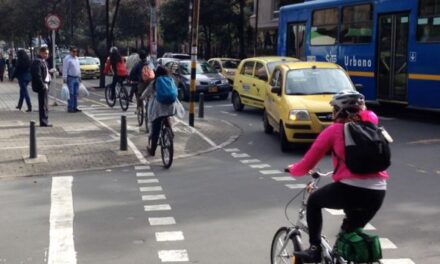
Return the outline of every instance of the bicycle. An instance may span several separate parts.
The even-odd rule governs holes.
[[[297,264],[302,264],[304,263],[300,258],[295,257],[294,252],[303,250],[301,238],[303,233],[308,235],[308,228],[305,217],[306,215],[306,207],[308,198],[311,192],[317,188],[321,177],[330,176],[334,172],[322,173],[316,171],[312,171],[307,174],[312,176],[312,181],[301,191],[292,198],[285,206],[285,216],[287,220],[291,225],[290,227],[282,227],[277,230],[273,238],[271,248],[271,263],[274,264],[284,263]],[[357,263],[345,261],[342,256],[338,255],[335,249],[331,247],[328,239],[323,234],[321,237],[322,259],[320,263],[327,264],[348,264],[350,263],[355,264]],[[293,223],[289,218],[287,214],[288,206],[301,194],[303,195],[300,209],[298,215],[298,219],[296,223]],[[288,172],[288,168],[284,171]]]
[[[107,85],[105,88],[105,98],[107,103],[109,107],[113,107],[116,103],[116,99],[119,99],[119,102],[122,110],[125,111],[128,109],[129,105],[129,95],[127,89],[123,83],[119,82],[117,82],[115,86],[114,93],[115,93],[113,96],[112,91],[112,84]]]
[[[170,122],[171,122],[170,117],[165,117],[161,119],[160,129],[158,142],[158,146],[162,147],[161,148],[161,158],[163,163],[163,167],[167,169],[171,167],[173,161],[174,149],[174,145],[173,140],[174,136],[172,130]],[[149,144],[151,147],[151,139],[148,140],[150,140]]]

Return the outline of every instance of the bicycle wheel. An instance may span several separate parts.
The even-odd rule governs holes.
[[[295,239],[291,237],[287,237],[289,230],[287,227],[281,227],[275,234],[272,242],[271,249],[271,264],[282,264],[286,263],[293,264],[303,264],[302,260],[299,259],[294,256],[294,251],[301,251],[301,245],[299,239]]]
[[[119,100],[121,108],[123,111],[127,111],[127,110],[129,106],[129,95],[127,90],[126,87],[121,84],[118,84],[122,87],[120,87],[119,96]]]
[[[142,105],[137,107],[137,112],[136,110],[137,115],[137,119],[139,127],[141,127],[144,121],[144,108],[143,103],[142,101]]]
[[[114,94],[112,97],[112,93],[111,84],[107,84],[105,88],[105,95],[106,103],[107,103],[109,107],[113,107],[115,105],[116,101],[116,97]]]
[[[171,167],[173,160],[173,150],[174,152],[173,145],[173,138],[171,128],[167,126],[164,124],[162,124],[161,134],[160,138],[161,150],[161,155],[164,167],[167,169]],[[165,122],[167,121],[162,121]]]

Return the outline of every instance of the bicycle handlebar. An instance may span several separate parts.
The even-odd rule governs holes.
[[[312,170],[311,170],[306,174],[312,177],[313,179],[317,179],[321,177],[326,177],[334,173],[332,172],[334,171],[325,172],[327,173],[322,173],[318,171]],[[289,172],[290,170],[290,168],[286,168],[285,167],[284,172]]]

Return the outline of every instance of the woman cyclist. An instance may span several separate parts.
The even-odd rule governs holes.
[[[335,170],[333,176],[334,182],[323,187],[312,193],[307,204],[307,222],[309,230],[309,236],[310,248],[303,251],[295,252],[295,256],[302,259],[306,263],[321,262],[321,248],[322,208],[343,209],[346,216],[341,226],[342,232],[351,232],[358,228],[363,228],[374,216],[381,206],[385,196],[387,185],[386,181],[389,177],[386,171],[361,175],[350,172],[343,161],[345,160],[344,139],[343,131],[345,122],[356,122],[360,121],[378,123],[377,116],[372,112],[365,109],[364,95],[352,90],[346,90],[335,95],[330,103],[333,107],[333,115],[334,123],[322,131],[302,160],[290,166],[290,172],[292,176],[303,176],[317,164],[328,152],[332,151],[332,159]]]
[[[123,85],[123,81],[127,78],[128,74],[128,71],[125,65],[125,63],[117,48],[113,46],[110,50],[110,55],[109,59],[107,59],[104,69],[103,73],[106,75],[110,73],[111,70],[113,73],[113,78],[111,86],[112,90],[111,94],[111,98],[114,99],[115,97],[115,87],[117,83],[120,83],[121,87]]]

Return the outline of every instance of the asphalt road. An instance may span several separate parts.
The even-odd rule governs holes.
[[[181,262],[214,264],[269,263],[270,247],[273,234],[281,226],[288,224],[284,216],[284,204],[299,190],[297,185],[306,183],[307,179],[299,179],[294,181],[281,171],[286,165],[299,160],[307,150],[307,146],[297,146],[289,153],[281,153],[277,134],[265,135],[262,128],[261,111],[247,108],[241,113],[234,112],[228,101],[206,101],[206,116],[228,121],[241,127],[243,133],[238,140],[222,149],[187,159],[176,160],[171,169],[166,171],[154,163],[149,167],[132,167],[81,173],[52,178],[48,177],[8,179],[0,182],[0,207],[3,211],[0,215],[0,263],[46,263],[51,250],[68,260],[62,263],[146,263]],[[440,229],[437,222],[440,217],[440,166],[439,162],[440,144],[440,124],[427,118],[421,121],[394,113],[394,116],[380,116],[381,121],[396,141],[392,146],[393,164],[389,170],[390,176],[387,196],[382,209],[370,224],[382,239],[385,263],[402,264],[410,263],[437,264],[440,259]],[[326,210],[324,232],[333,241],[343,216]],[[326,157],[319,165],[322,171],[331,170],[330,158]],[[71,182],[70,192],[60,188],[59,180]],[[289,214],[294,219],[298,202],[291,207]],[[91,99],[98,101],[103,90],[97,90]],[[61,251],[51,241],[65,241]],[[52,226],[60,220],[63,227],[62,232]],[[323,179],[322,185],[330,180]],[[72,211],[67,210],[72,203]]]

